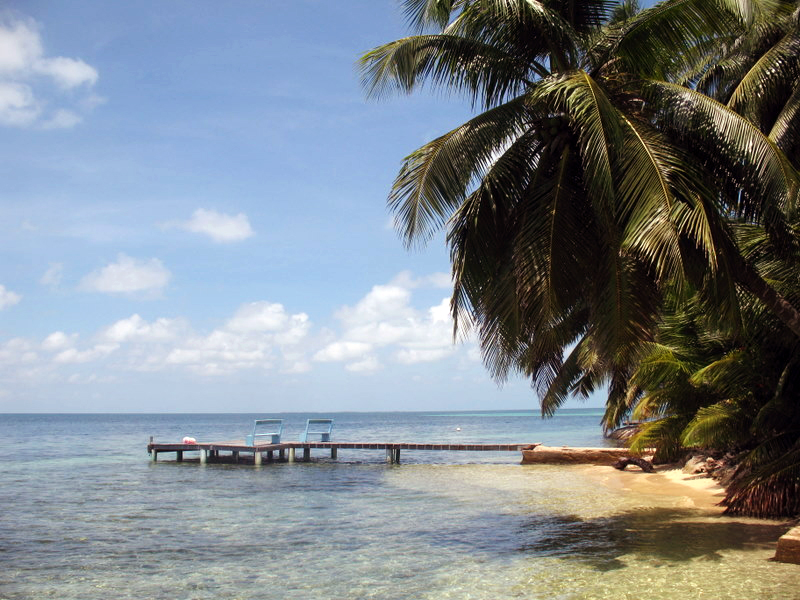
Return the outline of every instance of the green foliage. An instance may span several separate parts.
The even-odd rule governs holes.
[[[674,460],[688,446],[751,451],[748,485],[737,489],[735,506],[746,506],[748,490],[790,489],[793,468],[780,466],[780,484],[763,468],[775,470],[795,439],[787,431],[797,412],[787,399],[797,392],[797,346],[800,339],[800,240],[795,215],[800,187],[800,2],[786,0],[667,0],[642,11],[634,0],[403,0],[414,35],[374,48],[359,63],[368,96],[413,92],[425,84],[446,93],[464,94],[480,112],[473,118],[406,156],[388,198],[397,228],[407,247],[424,243],[444,228],[455,282],[451,304],[458,335],[476,331],[488,370],[500,383],[516,372],[528,377],[539,394],[543,415],[551,415],[571,396],[609,389],[603,425],[608,430],[632,417],[648,421],[634,441],[634,448],[656,447],[658,460]]]
[[[641,429],[630,441],[630,448],[633,453],[643,453],[650,449],[655,448],[653,459],[653,464],[662,464],[674,462],[681,458],[683,451],[680,441],[680,434],[686,423],[685,417],[673,415],[646,423]]]
[[[692,420],[684,429],[681,434],[681,442],[684,446],[710,448],[727,448],[734,447],[746,438],[749,424],[745,417],[746,413],[740,404],[732,400],[725,400],[699,409]]]

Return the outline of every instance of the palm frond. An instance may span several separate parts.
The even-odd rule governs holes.
[[[676,461],[681,455],[683,448],[680,442],[680,433],[686,423],[686,419],[679,416],[670,416],[643,424],[642,428],[630,439],[630,448],[632,452],[643,453],[651,448],[656,448],[656,452],[652,461],[657,464]]]
[[[728,196],[729,208],[736,216],[773,226],[780,226],[784,220],[784,211],[791,211],[796,203],[800,180],[800,176],[779,148],[752,123],[720,103],[698,92],[667,82],[650,80],[644,85],[647,98],[660,108],[660,116],[669,129],[684,137],[691,136],[698,149],[704,144],[703,153],[708,161],[723,161],[729,168],[728,177],[737,184],[740,194]]]
[[[433,27],[444,28],[448,23],[453,12],[468,2],[468,0],[403,0],[403,9],[410,26],[416,30],[421,31],[429,27]]]
[[[739,404],[731,400],[726,400],[699,409],[692,420],[682,432],[681,439],[683,445],[707,448],[728,448],[742,442],[747,433],[749,423]]]
[[[621,28],[614,30],[589,53],[594,68],[607,64],[611,57],[622,63],[621,69],[629,73],[662,79],[673,79],[677,73],[684,73],[698,63],[698,58],[706,55],[707,49],[704,43],[715,38],[727,35],[738,26],[735,16],[727,10],[720,10],[718,3],[707,0],[668,0],[644,10],[625,22]]]
[[[794,90],[782,108],[775,121],[769,134],[769,138],[792,160],[795,167],[800,168],[800,85],[796,84]]]
[[[393,92],[410,93],[425,82],[436,88],[457,93],[465,93],[474,103],[489,106],[521,92],[526,86],[527,80],[535,76],[535,65],[523,62],[517,57],[483,42],[452,35],[440,34],[406,37],[376,48],[363,55],[358,64],[364,89],[368,97],[379,99]]]
[[[739,81],[730,98],[728,106],[757,125],[764,126],[772,126],[770,115],[774,115],[776,108],[784,103],[787,92],[800,76],[800,30],[789,32],[772,47],[762,54],[749,70]]]
[[[491,165],[496,155],[519,134],[523,123],[531,116],[523,97],[481,114],[466,123],[430,142],[407,157],[395,181],[388,200],[388,206],[395,215],[395,224],[407,245],[426,242],[435,231],[443,225],[467,195],[471,183],[481,177]]]
[[[745,350],[732,350],[721,358],[712,362],[694,373],[689,381],[696,385],[706,385],[712,387],[724,396],[734,397],[745,391],[751,381],[752,373],[748,363],[750,358]]]

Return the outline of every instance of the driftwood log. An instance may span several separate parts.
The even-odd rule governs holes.
[[[612,465],[617,461],[630,455],[630,451],[626,448],[607,448],[563,447],[551,447],[538,444],[534,444],[522,449],[522,464],[583,464]]]
[[[624,470],[629,465],[635,465],[640,467],[644,472],[651,473],[653,472],[653,468],[652,463],[642,458],[634,457],[626,457],[620,459],[611,466],[619,470]]]

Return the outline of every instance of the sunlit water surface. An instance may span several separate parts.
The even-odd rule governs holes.
[[[800,567],[768,561],[787,526],[765,521],[735,522],[693,507],[684,496],[648,495],[604,484],[584,467],[520,466],[517,454],[406,452],[401,465],[386,465],[381,451],[340,451],[337,462],[322,457],[310,463],[268,464],[261,467],[148,461],[145,446],[150,434],[165,442],[189,435],[205,440],[241,438],[254,416],[285,418],[285,439],[296,439],[307,415],[0,415],[0,433],[7,444],[0,465],[0,599],[242,599],[373,598],[377,599],[636,598],[800,598]],[[542,442],[552,444],[603,445],[596,411],[569,411],[546,423],[531,413],[365,413],[336,415],[335,437],[342,441],[425,441]]]

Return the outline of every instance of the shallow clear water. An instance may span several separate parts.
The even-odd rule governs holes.
[[[646,495],[609,485],[584,467],[520,466],[518,454],[405,452],[402,465],[385,465],[382,451],[340,451],[338,461],[252,466],[149,463],[145,446],[150,434],[165,442],[190,434],[200,439],[241,438],[257,415],[2,415],[0,429],[6,447],[0,465],[0,599],[240,599],[361,598],[399,599],[614,598],[800,598],[800,567],[770,562],[777,539],[787,527],[766,521],[734,522],[691,507],[683,496]],[[597,411],[569,411],[548,422],[526,413],[382,413],[335,414],[337,440],[542,442],[552,444],[601,445]],[[285,439],[295,439],[307,415],[285,415]]]

